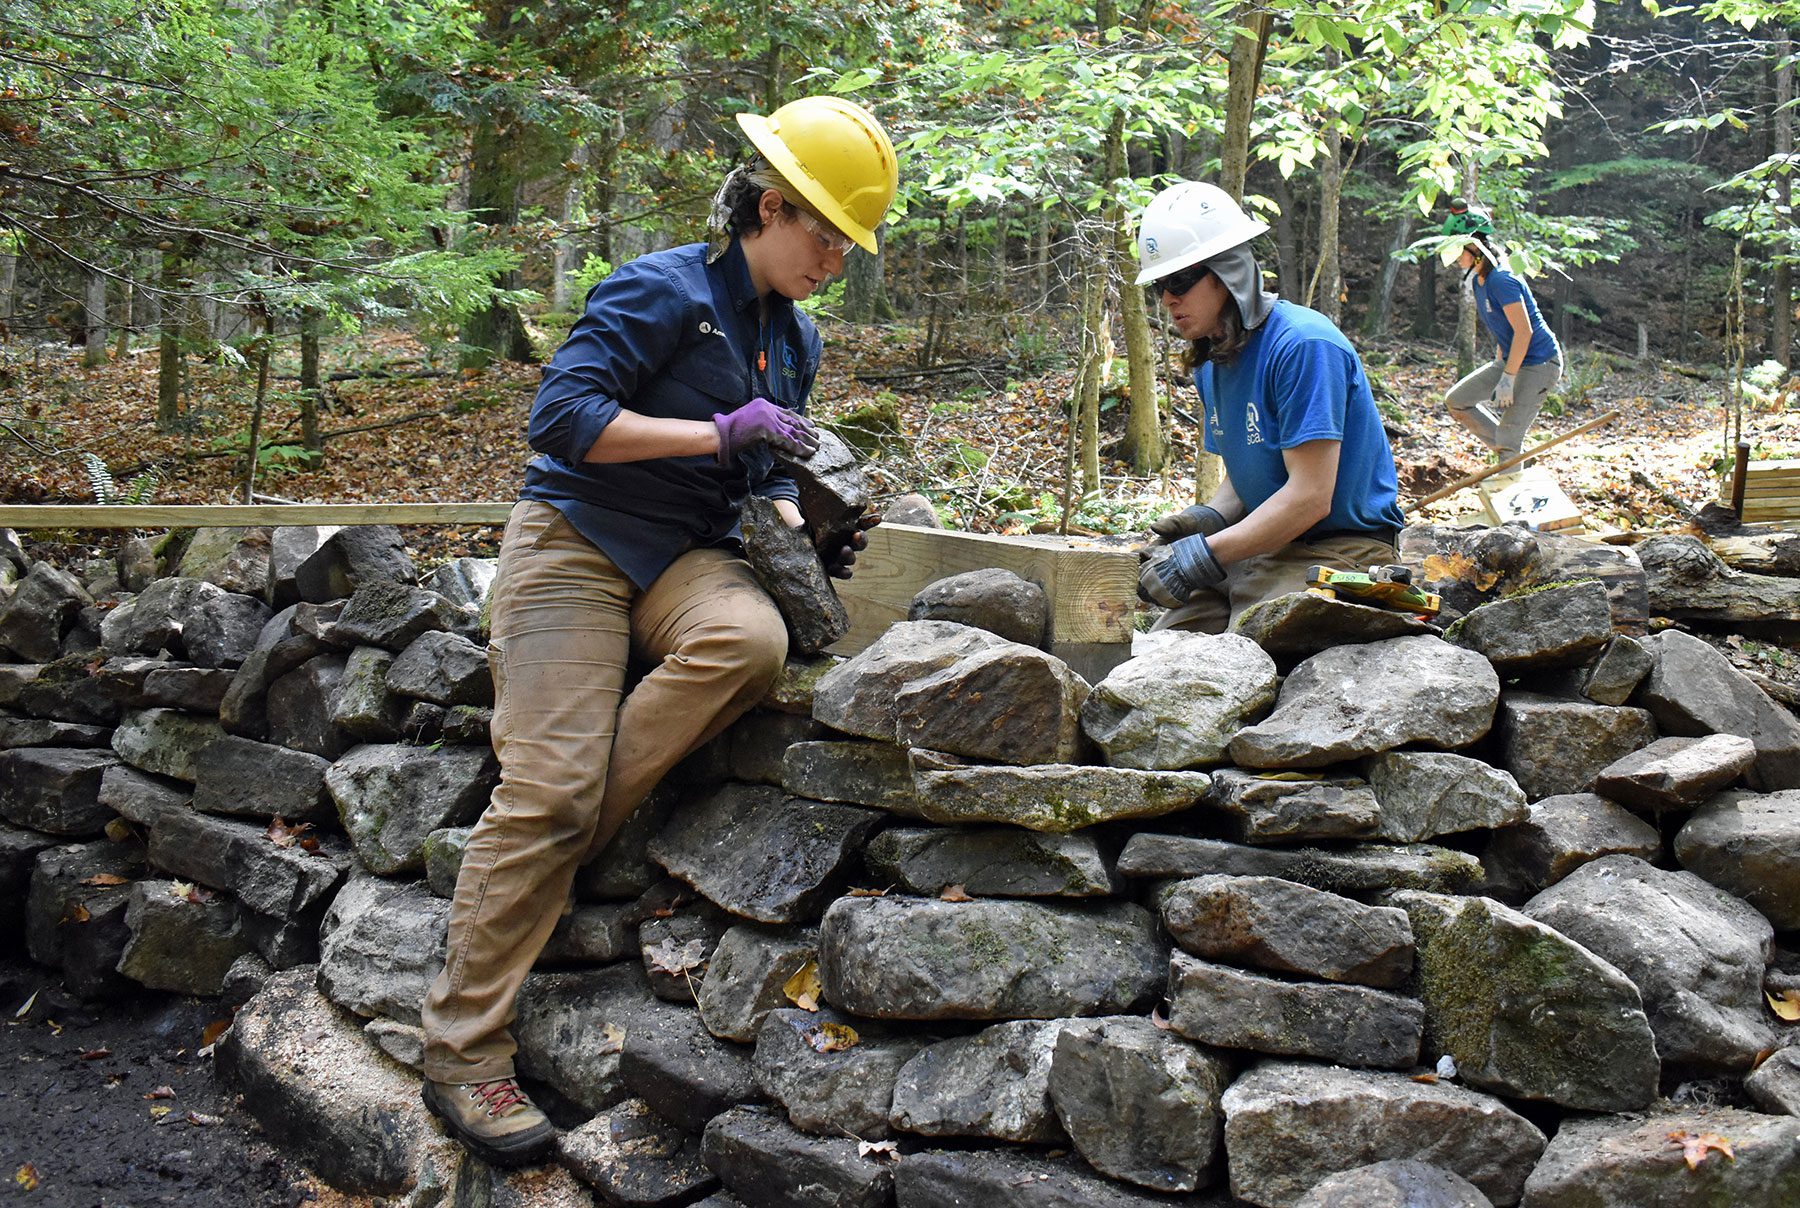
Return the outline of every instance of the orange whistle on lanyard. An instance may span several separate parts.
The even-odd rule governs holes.
[[[767,373],[767,356],[765,350],[759,350],[757,358],[757,367],[759,372]]]

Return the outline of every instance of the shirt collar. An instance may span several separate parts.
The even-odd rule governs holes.
[[[716,263],[717,269],[722,272],[733,309],[740,312],[756,304],[758,300],[739,237],[734,236],[728,248]],[[777,291],[770,291],[770,314],[772,318],[784,314],[793,307],[793,302]]]

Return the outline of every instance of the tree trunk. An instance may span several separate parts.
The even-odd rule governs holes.
[[[1771,283],[1770,357],[1786,368],[1790,366],[1794,306],[1791,265],[1787,258],[1791,254],[1783,237],[1773,248],[1776,258]],[[1794,153],[1793,90],[1792,38],[1784,26],[1775,33],[1774,56],[1778,65],[1775,75],[1774,149],[1777,156],[1790,156]],[[1789,209],[1792,198],[1792,178],[1784,171],[1776,176],[1776,198],[1783,236],[1787,234]]]
[[[1048,303],[1051,286],[1051,246],[1050,233],[1051,221],[1049,207],[1041,207],[1038,213],[1034,234],[1033,265],[1035,302],[1040,306]]]
[[[1342,139],[1335,119],[1329,119],[1323,133],[1325,152],[1322,165],[1319,213],[1319,253],[1308,294],[1307,304],[1320,311],[1335,324],[1340,323],[1342,307],[1342,289],[1339,246],[1340,205],[1343,179],[1342,166]],[[1340,64],[1340,54],[1334,49],[1327,52],[1327,66],[1334,71]]]
[[[1248,157],[1254,104],[1272,24],[1272,11],[1244,0],[1234,11],[1233,24],[1243,30],[1234,37],[1228,59],[1227,107],[1221,152],[1221,187],[1234,199],[1242,201],[1248,169]]]
[[[512,154],[515,136],[491,114],[483,114],[474,129],[468,185],[468,209],[472,219],[492,229],[514,227],[519,215],[518,182]],[[481,368],[499,359],[530,362],[534,357],[522,319],[514,306],[496,301],[465,319],[462,337],[465,348],[460,359],[464,368]],[[483,40],[501,46],[509,39],[514,0],[488,0],[484,7]],[[501,290],[519,287],[519,273],[511,270],[501,273],[495,283]]]
[[[1081,345],[1083,359],[1075,402],[1079,433],[1079,454],[1083,497],[1100,489],[1099,444],[1099,400],[1112,359],[1113,345],[1104,306],[1111,249],[1109,244],[1103,243],[1094,249],[1085,283],[1082,312],[1083,326]]]
[[[579,269],[582,254],[579,242],[568,230],[584,221],[583,196],[584,192],[583,173],[588,157],[588,145],[582,142],[573,149],[570,162],[578,165],[563,192],[560,221],[565,233],[555,243],[552,267],[552,308],[559,312],[568,312],[573,304],[571,276]]]
[[[258,362],[258,378],[253,404],[246,451],[243,504],[254,504],[254,488],[260,452],[260,445],[273,343],[273,319],[265,315],[264,332]]]
[[[1300,297],[1299,268],[1302,258],[1294,221],[1295,200],[1285,179],[1278,178],[1273,188],[1276,202],[1281,209],[1274,222],[1276,249],[1277,294],[1292,299]]]
[[[15,313],[15,295],[18,257],[16,251],[0,250],[0,339],[8,335],[11,321]]]
[[[1394,293],[1401,264],[1398,254],[1409,242],[1413,224],[1413,211],[1404,208],[1395,223],[1385,259],[1382,264],[1375,293],[1364,323],[1363,334],[1369,337],[1386,336],[1391,328]]]
[[[1465,282],[1459,282],[1458,295],[1458,326],[1456,338],[1457,362],[1457,376],[1459,380],[1473,371],[1477,360],[1486,358],[1478,356],[1477,342],[1481,335],[1477,330],[1477,322],[1472,293]],[[1463,196],[1474,205],[1478,181],[1476,165],[1470,158],[1463,166]]]
[[[1130,459],[1135,475],[1146,476],[1160,471],[1166,456],[1162,435],[1157,382],[1159,365],[1147,318],[1144,290],[1132,283],[1136,270],[1131,227],[1121,206],[1110,202],[1107,208],[1112,226],[1114,263],[1119,276],[1120,308],[1128,361],[1129,392],[1123,453]],[[1122,143],[1123,113],[1115,124]]]
[[[872,255],[853,250],[846,258],[844,272],[844,314],[850,322],[867,323],[889,320],[894,317],[893,307],[885,288],[885,266],[882,251]],[[882,246],[884,224],[875,231],[878,249]]]
[[[162,257],[162,283],[165,290],[158,327],[159,337],[159,365],[156,428],[165,432],[173,430],[179,419],[183,353],[182,340],[183,328],[187,321],[188,300],[177,293],[182,287],[182,263],[177,255],[170,253]]]
[[[107,310],[107,277],[96,270],[88,269],[85,273],[84,316],[84,366],[91,368],[106,364],[108,323]]]
[[[1438,333],[1437,320],[1437,269],[1439,261],[1435,255],[1430,255],[1417,262],[1412,331],[1414,337],[1424,339],[1435,339]]]
[[[133,313],[135,302],[136,290],[129,276],[130,264],[129,259],[125,265],[124,274],[127,279],[121,283],[122,295],[119,319],[114,338],[114,359],[122,363],[130,351],[130,337],[133,327]]]
[[[309,307],[302,312],[300,323],[300,382],[299,413],[303,445],[308,451],[317,455],[312,464],[317,464],[323,460],[323,442],[320,434],[319,417],[322,394],[319,371],[320,365],[319,311]]]

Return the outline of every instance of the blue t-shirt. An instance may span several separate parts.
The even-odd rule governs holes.
[[[1490,271],[1485,282],[1477,276],[1470,278],[1477,312],[1500,348],[1502,361],[1510,357],[1514,331],[1510,320],[1503,309],[1512,302],[1522,302],[1530,326],[1531,336],[1522,365],[1536,365],[1558,358],[1560,351],[1553,334],[1543,320],[1531,291],[1522,280],[1507,270],[1496,268]]]
[[[1360,360],[1344,335],[1321,313],[1280,299],[1237,356],[1224,364],[1204,363],[1195,369],[1195,380],[1206,411],[1205,447],[1222,458],[1233,488],[1248,510],[1256,509],[1289,480],[1281,451],[1313,440],[1332,439],[1341,444],[1331,512],[1301,539],[1325,533],[1370,532],[1401,528],[1405,522],[1397,502],[1397,477],[1393,456]]]
[[[723,468],[712,454],[605,464],[583,462],[583,457],[623,407],[651,417],[702,420],[737,409],[757,396],[803,412],[820,360],[822,342],[812,321],[779,294],[770,294],[767,322],[759,322],[759,301],[737,240],[711,266],[705,263],[706,244],[692,244],[645,255],[620,267],[589,291],[583,314],[544,370],[528,423],[528,443],[537,454],[527,466],[522,497],[552,504],[640,588],[646,588],[688,548],[730,546],[735,539],[739,508],[751,491],[768,498],[798,500],[798,490],[765,446],[757,445]]]

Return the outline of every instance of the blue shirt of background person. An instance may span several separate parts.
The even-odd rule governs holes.
[[[1237,357],[1223,364],[1209,361],[1197,366],[1193,375],[1206,411],[1205,447],[1223,459],[1232,485],[1248,511],[1254,511],[1288,480],[1281,450],[1322,439],[1342,442],[1330,513],[1301,539],[1324,533],[1397,529],[1405,523],[1397,502],[1397,479],[1392,453],[1360,361],[1342,333],[1321,313],[1280,299]]]
[[[740,244],[734,239],[724,255],[708,266],[704,242],[647,254],[620,267],[589,291],[584,312],[546,367],[531,410],[526,438],[536,455],[527,467],[522,497],[552,504],[640,588],[647,588],[680,555],[691,548],[729,546],[736,538],[739,509],[749,493],[798,502],[798,490],[763,443],[754,446],[724,468],[710,455],[596,464],[582,460],[622,407],[652,417],[706,421],[757,396],[802,413],[820,362],[823,343],[812,321],[779,292],[769,295],[767,323],[758,323],[758,300]]]
[[[1536,365],[1556,359],[1560,354],[1555,338],[1542,318],[1532,293],[1522,281],[1508,270],[1496,267],[1489,272],[1485,281],[1476,276],[1471,281],[1477,313],[1494,338],[1500,350],[1499,360],[1505,363],[1510,355],[1514,333],[1511,321],[1504,312],[1506,305],[1522,301],[1531,330],[1531,337],[1522,365]]]

